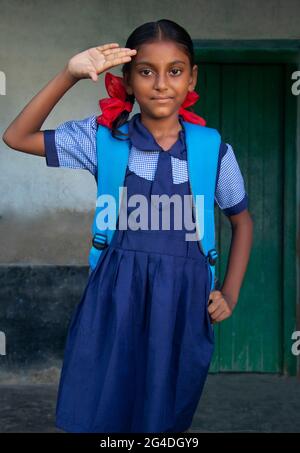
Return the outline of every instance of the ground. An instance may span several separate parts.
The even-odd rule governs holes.
[[[286,377],[274,375],[258,374],[210,374],[191,426],[188,432],[300,432],[300,380],[295,377]],[[63,432],[54,427],[54,418],[57,389],[57,383],[11,384],[0,384],[0,426],[1,432]]]

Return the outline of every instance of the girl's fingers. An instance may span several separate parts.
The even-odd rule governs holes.
[[[126,48],[122,48],[118,47],[118,48],[109,49],[102,51],[102,54],[106,56],[107,55],[124,52],[127,53],[125,52],[129,53],[133,51],[136,52],[136,50],[134,49]]]
[[[218,318],[224,313],[225,315],[226,311],[223,307],[218,307],[218,309],[214,311],[211,315],[213,320],[218,320]]]
[[[211,321],[212,323],[219,322],[227,317],[226,310],[225,310],[220,307],[218,310],[217,310],[212,314],[210,314]]]
[[[94,72],[93,70],[89,71],[89,75],[91,79],[96,81],[95,79],[95,75],[92,76],[92,73],[96,72],[97,74],[102,72],[114,66],[129,62],[134,55],[136,55],[137,51],[136,49],[124,48],[125,47],[120,48],[118,43],[110,43],[102,46],[98,46],[94,49],[100,53],[93,54],[93,49],[91,49],[91,61],[94,67]]]
[[[134,49],[125,49],[121,50],[117,50],[116,52],[111,52],[106,55],[105,54],[105,59],[110,61],[113,60],[114,60],[129,56],[131,57],[135,55],[136,54],[136,50]]]
[[[115,47],[119,47],[119,44],[117,43],[110,43],[106,44],[99,46],[96,47],[97,50],[104,51],[107,49],[113,48]]]
[[[220,322],[226,319],[229,316],[225,313],[227,312],[223,312],[216,317],[217,318],[212,319],[212,323],[215,323]]]
[[[220,302],[217,300],[215,300],[208,305],[208,310],[210,314],[213,314],[220,306]]]
[[[96,73],[94,72],[90,72],[89,75],[91,79],[95,82],[99,81],[98,80],[98,77]]]
[[[104,69],[105,70],[109,69],[115,66],[117,66],[124,63],[129,62],[131,59],[131,57],[121,57],[123,58],[112,60],[113,61],[108,61],[103,65]]]

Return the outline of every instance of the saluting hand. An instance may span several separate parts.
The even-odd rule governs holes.
[[[72,57],[67,64],[67,68],[69,72],[74,78],[79,79],[90,78],[96,83],[98,79],[98,75],[110,68],[130,61],[133,56],[137,53],[137,49],[124,48],[120,48],[118,43],[110,43],[88,49]]]

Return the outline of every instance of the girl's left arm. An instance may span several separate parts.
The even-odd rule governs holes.
[[[244,209],[241,213],[234,215],[228,217],[230,221],[232,230],[232,236],[229,257],[225,277],[222,285],[220,291],[214,290],[209,294],[212,301],[208,308],[213,322],[218,322],[230,316],[238,300],[240,290],[247,267],[250,255],[253,237],[253,221],[248,210]]]
[[[230,252],[225,277],[221,289],[223,295],[228,297],[228,302],[234,307],[238,300],[240,290],[247,267],[250,255],[253,237],[253,221],[248,210],[247,209],[236,215],[229,216],[232,230],[232,236],[230,248]]]

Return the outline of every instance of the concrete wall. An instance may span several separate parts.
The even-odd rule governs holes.
[[[84,3],[77,0],[45,1],[22,0],[0,1],[0,70],[6,74],[6,94],[0,97],[0,134],[39,90],[61,70],[71,56],[90,47],[109,42],[118,42],[122,47],[132,30],[142,23],[163,18],[168,18],[176,21],[187,28],[193,39],[287,39],[300,38],[300,0],[275,0],[246,2],[242,0],[188,0],[184,2],[172,0],[132,1],[90,0]],[[93,177],[88,171],[53,168],[47,167],[44,158],[29,155],[12,150],[0,140],[0,264],[5,265],[23,264],[78,265],[87,265],[91,237],[90,228],[92,222],[96,195],[96,185]],[[42,130],[56,128],[60,123],[72,119],[81,119],[99,112],[98,100],[107,96],[102,76],[96,85],[91,80],[83,80],[73,87],[56,106],[42,126]],[[120,74],[119,68],[113,68],[112,73]]]

